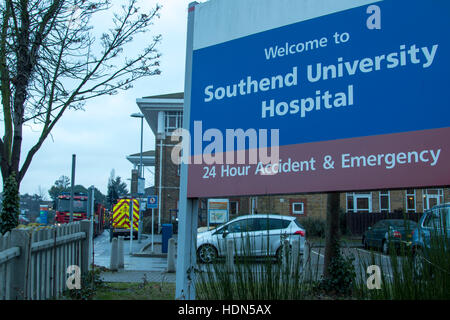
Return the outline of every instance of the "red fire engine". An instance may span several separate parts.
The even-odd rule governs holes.
[[[58,196],[58,200],[56,214],[55,219],[56,223],[61,224],[70,222],[70,202],[71,194],[65,192]],[[83,193],[75,193],[73,201],[73,221],[78,221],[88,219],[88,198],[87,194]],[[94,237],[102,233],[104,229],[106,219],[105,218],[106,211],[104,206],[98,203],[94,203]]]

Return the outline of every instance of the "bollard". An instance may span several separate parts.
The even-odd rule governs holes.
[[[226,243],[226,265],[228,270],[231,271],[233,270],[234,264],[234,255],[233,246],[234,242],[233,239],[228,239]]]
[[[124,269],[124,238],[123,236],[119,236],[118,241],[118,268],[120,269]]]
[[[113,238],[111,244],[110,264],[110,270],[113,271],[118,271],[118,240],[117,238]]]
[[[175,244],[175,240],[174,238],[170,238],[168,242],[168,246],[167,263],[167,272],[172,273],[176,272],[175,271],[175,255],[176,251]]]

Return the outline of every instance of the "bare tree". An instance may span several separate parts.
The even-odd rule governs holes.
[[[44,188],[40,185],[39,185],[36,193],[42,201],[46,201],[48,200],[47,195],[47,193]]]
[[[153,21],[158,17],[161,7],[157,5],[147,12],[143,12],[138,6],[137,0],[124,0],[120,12],[114,13],[110,27],[96,40],[93,34],[92,16],[112,8],[110,0],[5,0],[0,3],[1,17],[0,44],[0,83],[4,128],[4,136],[0,141],[1,171],[4,182],[14,172],[19,186],[37,152],[56,124],[68,109],[82,109],[87,101],[96,97],[115,94],[119,91],[131,88],[133,82],[143,77],[160,74],[159,65],[159,54],[156,47],[161,39],[161,34],[149,39],[149,45],[139,53],[129,57],[126,51],[135,35],[147,32]],[[40,136],[21,161],[22,153],[23,126],[27,124],[40,128]]]

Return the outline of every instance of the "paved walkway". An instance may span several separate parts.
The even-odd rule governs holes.
[[[108,282],[133,282],[138,283],[144,281],[144,276],[148,282],[175,282],[175,273],[169,273],[165,272],[167,265],[167,254],[161,254],[161,242],[162,238],[160,234],[155,234],[153,238],[153,252],[151,251],[152,245],[152,235],[144,235],[141,243],[135,240],[132,244],[132,250],[133,254],[130,255],[130,240],[124,240],[124,257],[125,269],[117,272],[103,272],[101,276],[103,281]],[[111,244],[109,240],[109,231],[107,229],[104,233],[95,238],[95,252],[94,263],[99,266],[109,268],[110,262]]]

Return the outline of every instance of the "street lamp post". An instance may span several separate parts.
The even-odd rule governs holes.
[[[138,179],[144,178],[143,177],[143,163],[142,159],[143,155],[143,123],[144,115],[141,113],[134,113],[130,115],[132,116],[130,117],[136,118],[140,118],[141,120],[141,130],[140,151],[140,159],[139,170]],[[140,206],[139,207],[139,214],[138,235],[138,243],[142,242],[141,241],[142,225],[142,214],[141,216],[142,208],[142,204],[140,200],[139,202]],[[131,229],[134,226],[130,226]],[[145,191],[145,187],[144,185],[144,189]]]

